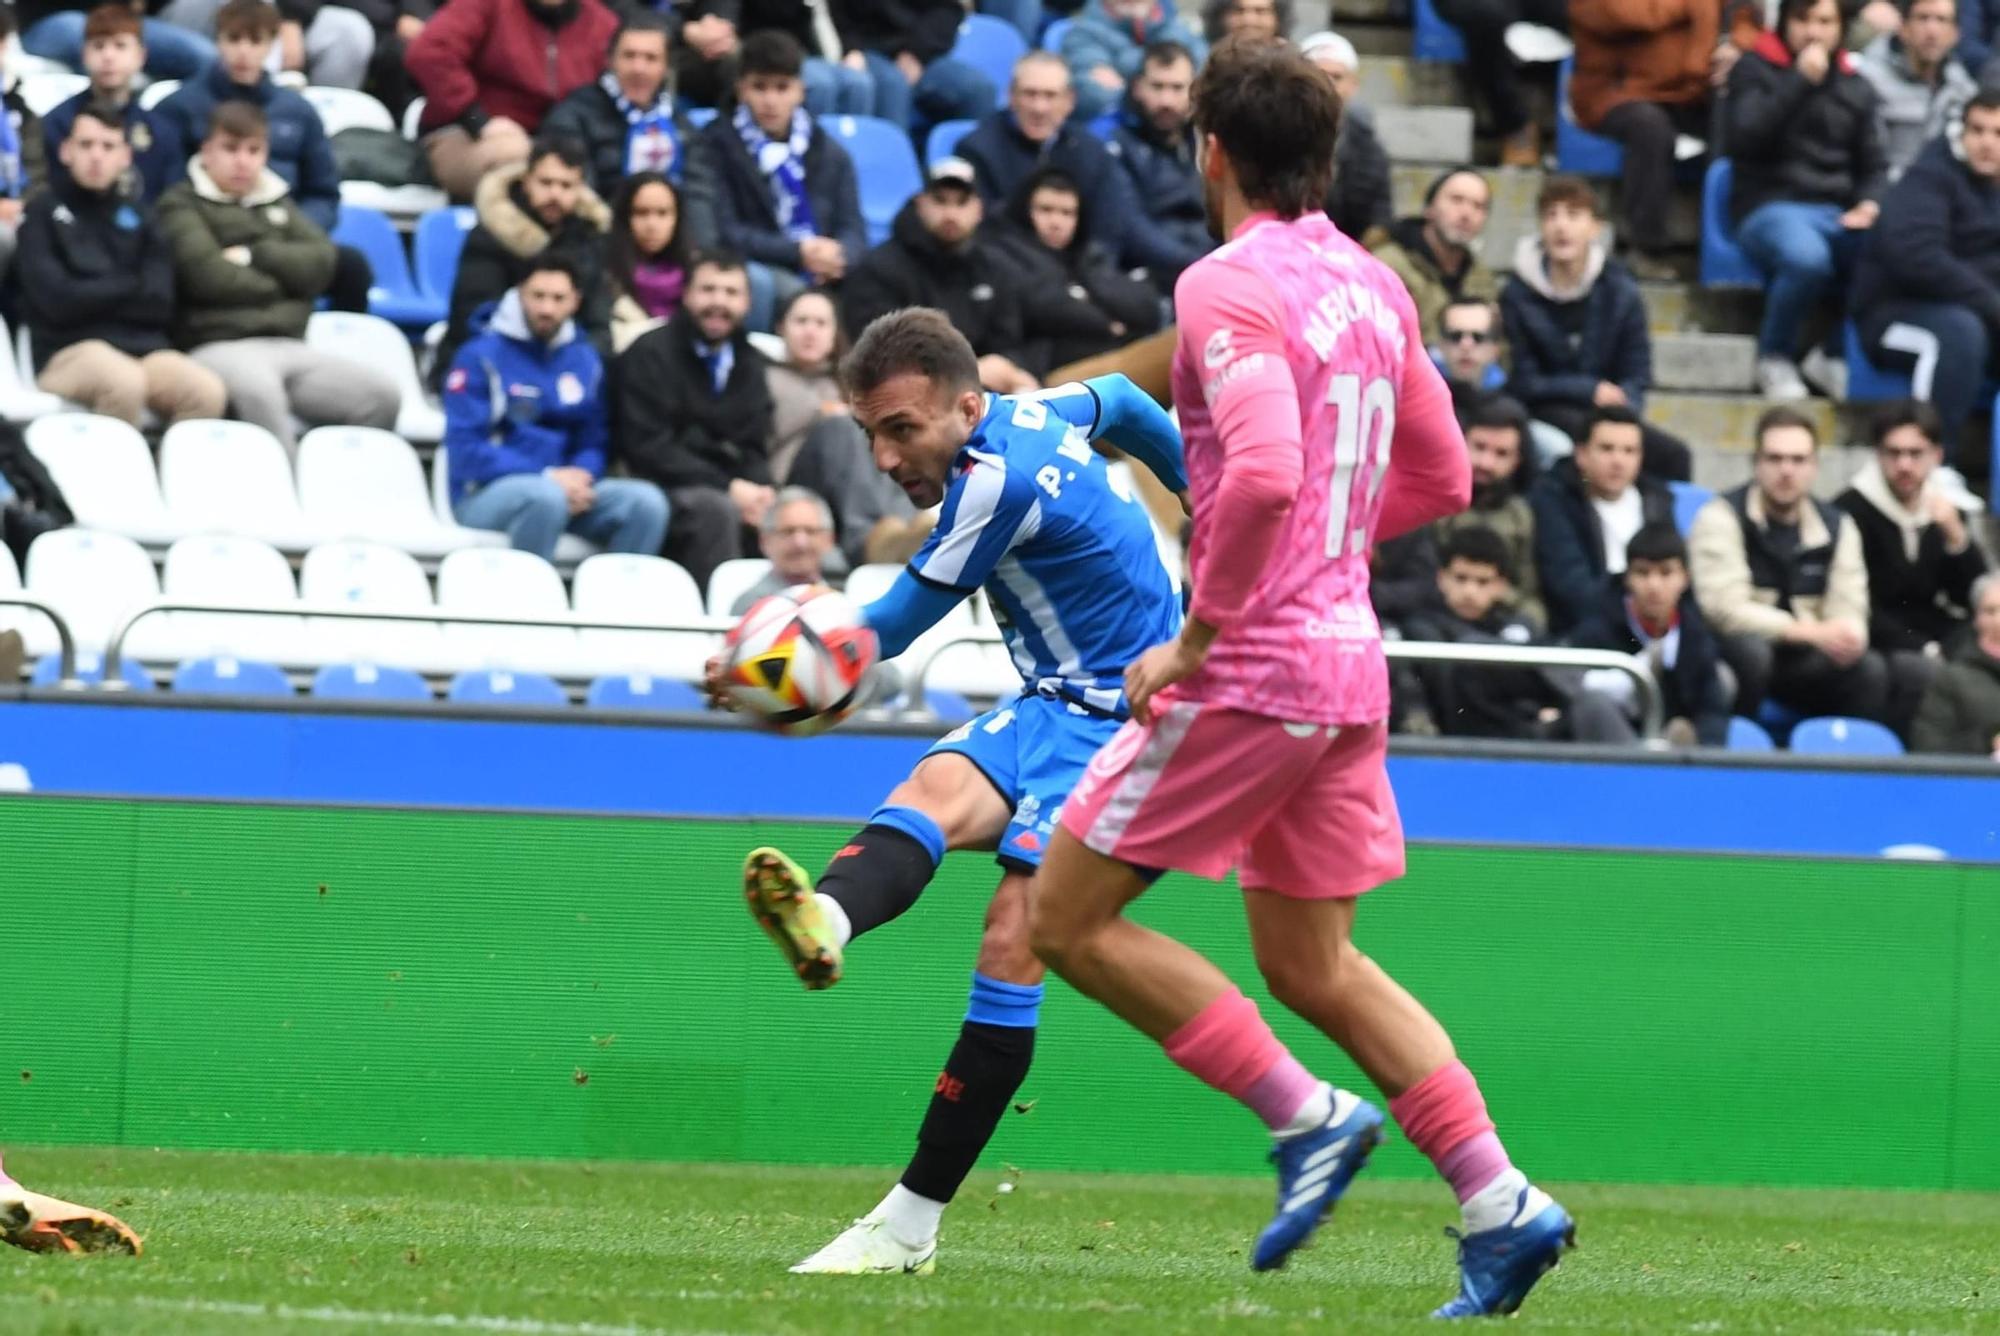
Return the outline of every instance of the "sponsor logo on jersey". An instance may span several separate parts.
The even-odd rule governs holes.
[[[450,393],[463,392],[468,382],[468,375],[465,368],[453,368],[448,377],[446,383],[446,391]]]
[[[1203,364],[1212,369],[1226,365],[1235,355],[1233,344],[1233,332],[1227,328],[1218,328],[1206,341],[1203,352]]]

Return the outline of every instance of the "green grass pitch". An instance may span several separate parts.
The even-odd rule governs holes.
[[[933,1277],[793,1278],[784,1269],[870,1205],[892,1177],[885,1171],[698,1166],[317,1158],[15,1147],[6,1164],[29,1185],[115,1209],[148,1238],[143,1259],[39,1257],[0,1248],[0,1326],[9,1333],[159,1333],[500,1332],[528,1336],[945,1333],[968,1336],[1056,1333],[1264,1333],[1435,1330],[1423,1317],[1455,1284],[1443,1227],[1457,1214],[1441,1185],[1361,1181],[1315,1244],[1278,1275],[1252,1275],[1244,1254],[1270,1203],[1262,1180],[1023,1175],[1009,1195],[982,1169],[947,1218]],[[1581,1248],[1532,1296],[1519,1328],[1579,1332],[2000,1332],[2000,1196],[1573,1186],[1559,1193],[1580,1220]]]

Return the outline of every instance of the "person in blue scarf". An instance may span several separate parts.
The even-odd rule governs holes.
[[[691,178],[704,180],[714,191],[712,228],[702,240],[727,242],[752,261],[752,328],[768,328],[769,311],[805,285],[836,285],[867,248],[854,163],[804,109],[803,50],[789,33],[765,30],[747,37],[741,45],[735,114],[719,118],[700,133],[689,170]]]
[[[573,91],[556,105],[542,125],[543,134],[573,138],[587,148],[588,181],[601,197],[610,198],[627,176],[656,171],[672,183],[683,200],[692,194],[695,215],[705,210],[705,191],[689,180],[687,168],[695,127],[676,110],[669,80],[671,45],[667,21],[656,13],[638,12],[627,18],[612,39],[605,72],[595,81]]]
[[[39,120],[20,95],[18,87],[8,86],[1,101],[5,107],[0,113],[0,277],[10,268],[16,247],[16,230],[23,216],[26,198],[46,184],[44,136]],[[0,7],[0,51],[16,31],[17,25],[11,6]],[[5,81],[5,70],[0,68],[0,83]]]

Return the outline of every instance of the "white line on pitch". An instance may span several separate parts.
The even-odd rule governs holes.
[[[510,1336],[726,1336],[722,1333],[703,1333],[627,1325],[550,1321],[533,1318],[361,1310],[335,1306],[302,1307],[188,1299],[181,1300],[144,1296],[120,1299],[107,1296],[84,1301],[88,1302],[217,1317],[358,1326],[397,1327],[450,1331],[506,1333]]]

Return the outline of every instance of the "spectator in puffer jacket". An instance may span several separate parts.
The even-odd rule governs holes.
[[[1897,370],[1928,369],[1915,388],[1917,395],[1934,403],[1941,417],[1947,459],[1963,445],[1964,426],[1981,403],[1982,388],[1996,367],[1995,349],[2000,347],[2000,92],[1988,90],[1977,95],[1965,109],[1961,133],[1932,142],[1883,198],[1882,219],[1858,263],[1850,300],[1862,345],[1875,365]]]
[[[1537,417],[1580,439],[1587,431],[1595,408],[1620,405],[1642,415],[1652,373],[1650,333],[1644,303],[1635,280],[1621,263],[1608,257],[1593,189],[1578,177],[1554,177],[1543,188],[1538,199],[1538,236],[1523,238],[1516,252],[1512,276],[1500,300],[1513,366],[1507,389]],[[1662,430],[1644,426],[1645,470],[1656,478],[1686,480],[1691,476],[1692,456],[1686,445]]]
[[[1156,288],[1170,296],[1180,272],[1215,245],[1207,220],[1203,189],[1195,161],[1195,135],[1191,121],[1191,90],[1196,65],[1187,48],[1172,41],[1148,46],[1108,147],[1124,175],[1136,208],[1126,232],[1125,262],[1146,269]]]
[[[1087,240],[1088,229],[1080,187],[1058,168],[1049,167],[1030,176],[994,228],[994,241],[1018,266],[1015,272],[1024,292],[1029,369],[1044,377],[1050,368],[1093,356],[1157,330],[1162,323],[1161,300],[1150,284],[1121,272],[1101,247]]]
[[[1177,14],[1174,0],[1088,0],[1063,36],[1060,55],[1068,62],[1077,96],[1076,118],[1088,122],[1120,105],[1132,80],[1138,75],[1147,49],[1163,41],[1175,42],[1188,51],[1195,66],[1206,57],[1206,43]]]
[[[1731,215],[1743,250],[1768,278],[1758,344],[1757,380],[1766,398],[1797,401],[1809,395],[1797,362],[1805,321],[1822,299],[1834,292],[1879,213],[1879,198],[1886,183],[1886,163],[1877,126],[1875,93],[1844,48],[1846,21],[1836,0],[1782,0],[1780,33],[1763,33],[1730,71],[1722,115],[1724,147],[1734,164]]]
[[[409,45],[405,65],[427,101],[419,129],[434,180],[456,202],[470,201],[480,179],[494,167],[524,162],[532,137],[558,101],[603,73],[606,50],[620,20],[601,0],[450,0]]]
[[[1879,35],[1861,54],[1858,66],[1876,93],[1876,123],[1886,159],[1888,179],[1893,182],[1909,167],[1922,149],[1956,123],[1979,86],[1954,54],[1959,39],[1956,0],[1908,0],[1900,33]]]
[[[1335,151],[1335,170],[1324,208],[1337,227],[1364,245],[1385,236],[1393,218],[1391,173],[1388,157],[1376,133],[1371,110],[1359,104],[1358,54],[1350,41],[1336,33],[1320,31],[1302,40],[1301,51],[1330,76],[1342,101],[1342,114]]]

